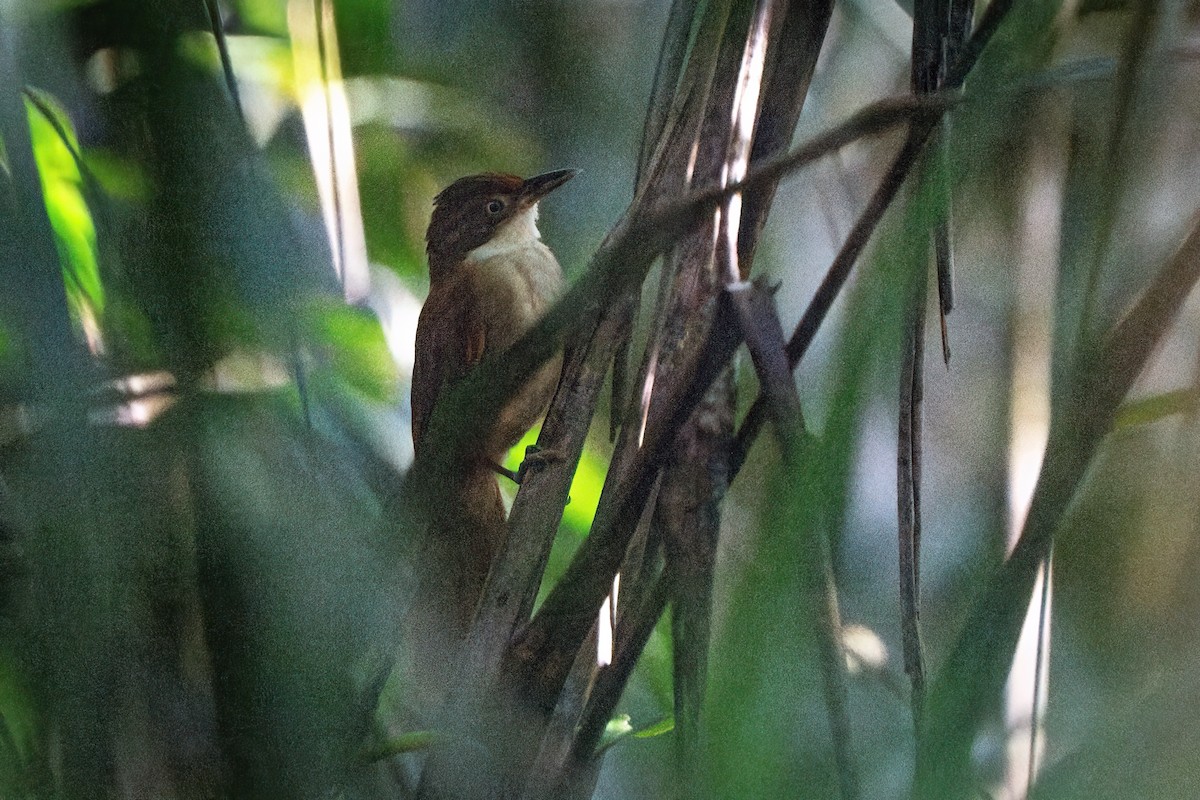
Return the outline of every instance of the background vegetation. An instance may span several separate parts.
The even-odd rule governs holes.
[[[967,2],[386,2],[382,0],[8,1],[0,12],[0,797],[204,797],[561,796],[1181,798],[1200,780],[1200,742],[1191,717],[1199,699],[1200,309],[1189,291],[1200,273],[1197,4],[1183,0],[976,3],[972,38],[957,37],[938,13],[965,13]],[[504,621],[482,613],[466,646],[437,651],[455,699],[444,714],[411,687],[419,653],[407,623],[420,608],[422,505],[436,499],[437,463],[410,469],[407,388],[416,315],[427,284],[422,243],[433,194],[455,177],[487,169],[529,174],[565,166],[583,172],[542,205],[542,230],[580,292],[547,329],[576,348],[579,404],[560,397],[553,435],[574,434],[582,455],[533,478],[509,540],[553,543],[543,577],[539,547],[512,557],[491,591],[526,591],[538,614]],[[623,569],[616,665],[595,673],[589,630],[613,553]],[[694,197],[734,175],[738,152],[750,162],[741,238],[713,246],[715,194]],[[539,354],[530,346],[482,376],[461,400],[465,430]],[[598,391],[645,270],[660,252],[644,288],[628,361],[632,393]],[[957,274],[942,366],[933,243],[944,225]],[[662,365],[643,452],[633,436],[645,363]],[[784,379],[783,337],[802,319],[816,324],[793,383]],[[815,141],[817,160],[760,181],[764,157]],[[759,30],[767,66],[751,101],[733,91]],[[730,119],[738,102],[761,111],[754,140],[739,141]],[[760,391],[770,420],[761,435],[737,438]],[[725,281],[731,248],[754,288]],[[918,575],[896,544],[920,540]],[[608,419],[627,422],[614,444]]]

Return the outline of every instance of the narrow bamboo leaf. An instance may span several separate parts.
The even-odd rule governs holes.
[[[632,735],[636,738],[643,739],[653,738],[673,731],[675,726],[674,717],[668,716],[657,722],[635,731]]]
[[[47,216],[54,231],[73,319],[89,338],[97,338],[105,310],[105,296],[97,260],[96,229],[84,195],[78,160],[79,146],[70,121],[61,107],[47,93],[38,93],[37,100],[25,99],[34,156],[40,177]],[[49,120],[42,111],[54,116]]]
[[[634,733],[634,729],[631,723],[631,717],[627,714],[620,714],[610,720],[606,726],[596,751],[601,752]]]
[[[597,754],[601,753],[618,743],[627,739],[651,739],[672,732],[674,728],[674,718],[669,716],[642,728],[634,728],[629,714],[620,714],[611,719],[607,725],[597,748]]]
[[[1159,394],[1125,403],[1118,409],[1113,428],[1117,429],[1153,423],[1177,414],[1192,413],[1200,402],[1200,392],[1195,389],[1182,389]]]
[[[0,139],[3,145],[3,208],[0,218],[0,273],[6,290],[0,298],[0,313],[12,326],[12,332],[28,361],[20,377],[27,395],[58,404],[67,403],[72,393],[68,387],[77,385],[85,369],[84,353],[70,326],[70,319],[53,229],[47,216],[45,200],[31,136],[29,116],[20,89],[29,30],[4,17],[0,21],[0,72],[9,77],[0,90]],[[23,18],[16,8],[13,16]]]
[[[369,763],[384,760],[399,755],[427,750],[442,738],[438,733],[431,731],[416,731],[390,738],[379,743],[365,753],[363,760]]]

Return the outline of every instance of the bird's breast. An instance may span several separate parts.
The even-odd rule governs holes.
[[[563,281],[561,268],[550,250],[538,240],[524,246],[505,250],[480,260],[467,262],[466,266],[471,270],[479,309],[486,332],[487,352],[491,356],[508,349],[543,316],[561,292]],[[556,356],[531,376],[505,406],[485,439],[484,451],[499,460],[544,413],[553,393],[561,368],[561,356]]]
[[[533,241],[521,247],[505,250],[476,261],[469,262],[469,266],[475,273],[480,309],[488,330],[489,348],[506,349],[541,317],[561,292],[563,281],[561,268],[551,251],[539,241]]]

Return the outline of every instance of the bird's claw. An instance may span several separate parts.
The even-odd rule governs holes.
[[[558,451],[551,449],[544,449],[535,444],[527,446],[524,458],[517,470],[515,479],[518,484],[522,483],[529,470],[559,460],[562,456]]]

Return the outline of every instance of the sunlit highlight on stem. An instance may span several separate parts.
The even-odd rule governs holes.
[[[366,297],[369,287],[368,263],[358,190],[349,109],[341,73],[332,4],[329,0],[290,0],[288,7],[288,25],[291,38],[298,100],[301,109],[323,217],[330,243],[334,267],[347,301],[356,302]]]
[[[721,186],[744,179],[748,171],[766,55],[768,33],[772,16],[772,3],[759,1],[756,5],[739,72],[732,105],[731,135],[727,157],[721,171]],[[731,283],[741,280],[737,254],[737,244],[740,228],[742,196],[738,193],[730,196],[723,209],[717,211],[716,226],[724,226],[724,246],[728,250],[722,255],[721,264],[727,271],[725,280]]]
[[[1034,162],[1020,233],[1021,238],[1013,326],[1013,368],[1009,466],[1009,522],[1007,550],[1011,555],[1028,513],[1045,452],[1050,424],[1051,347],[1055,265],[1058,256],[1061,188],[1058,170],[1043,157]],[[1006,735],[1004,780],[992,795],[1007,800],[1024,800],[1036,771],[1035,758],[1042,747],[1040,724],[1046,705],[1049,646],[1050,579],[1046,564],[1042,565],[1034,588],[1006,686],[1005,713]]]

